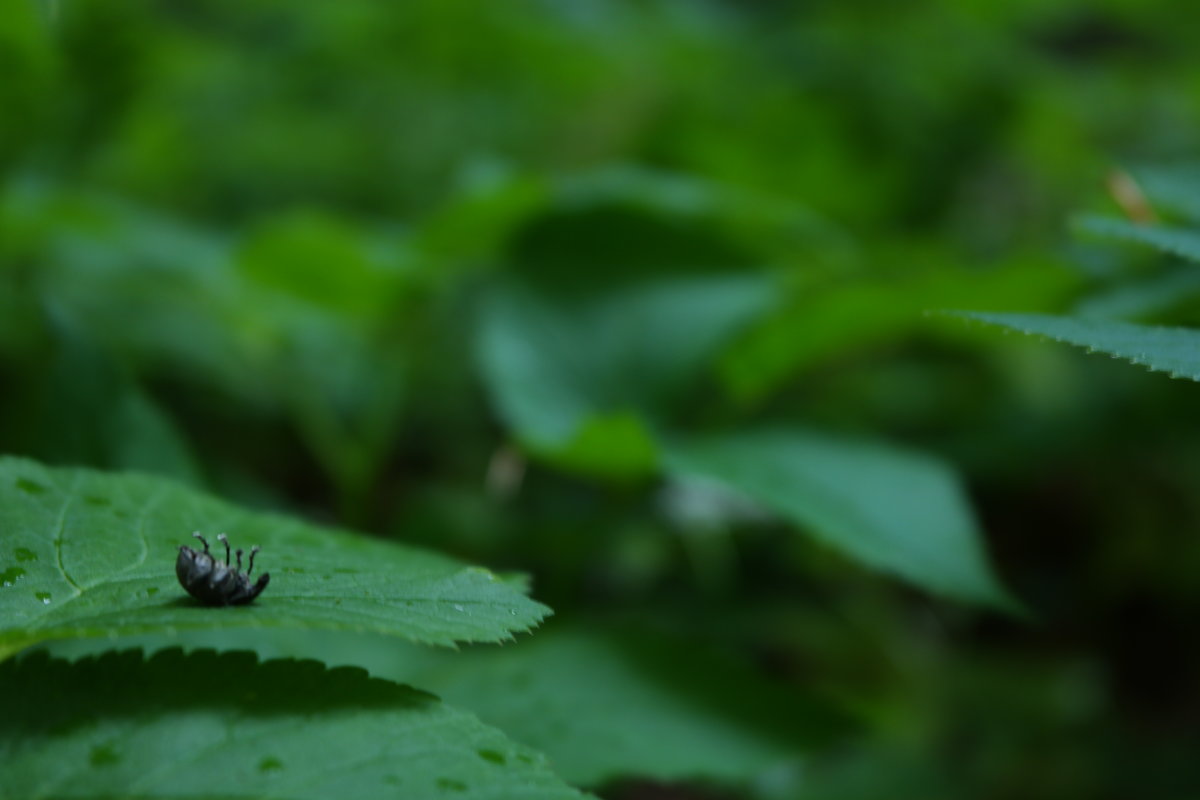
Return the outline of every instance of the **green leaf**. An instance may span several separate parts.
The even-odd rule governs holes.
[[[976,271],[962,269],[942,251],[921,249],[914,253],[880,253],[876,258],[927,265],[897,276],[869,278],[825,287],[804,288],[756,323],[721,357],[720,373],[731,393],[745,401],[759,401],[780,388],[789,380],[821,363],[834,363],[857,351],[882,346],[895,347],[895,343],[928,326],[927,309],[963,307],[1002,310],[1021,303],[1034,310],[1059,308],[1079,282],[1078,275],[1042,258],[1017,257],[997,267]]]
[[[548,183],[541,176],[514,171],[502,162],[483,160],[469,164],[449,201],[421,222],[414,231],[414,249],[420,253],[420,262],[439,270],[495,260],[514,234],[533,215],[544,211],[550,198]]]
[[[1179,212],[1193,220],[1200,220],[1200,164],[1186,163],[1167,166],[1152,166],[1140,167],[1133,170],[1134,176],[1152,202],[1157,206],[1162,206]]]
[[[810,531],[813,535],[864,564],[896,574],[934,593],[1009,609],[1016,607],[989,570],[977,525],[954,472],[943,463],[927,455],[870,442],[848,440],[798,430],[760,431],[679,440],[666,451],[666,472],[681,478],[714,480]]]
[[[262,658],[320,658],[330,664],[350,664],[367,669],[372,675],[427,688],[457,707],[467,709],[513,738],[548,755],[556,773],[574,784],[592,786],[624,776],[662,780],[705,779],[741,782],[814,751],[846,732],[848,719],[825,703],[782,683],[771,682],[749,664],[686,638],[611,627],[555,625],[515,647],[477,646],[458,651],[402,646],[377,636],[331,632],[255,631],[201,631],[178,637],[144,636],[121,640],[121,646],[139,646],[148,652],[170,648],[253,649]],[[98,653],[104,642],[73,641],[46,644],[52,654],[73,659]]]
[[[532,448],[537,455],[563,469],[615,480],[643,479],[654,474],[658,465],[658,444],[647,426],[637,415],[617,413],[596,415],[586,419],[569,441],[542,452]]]
[[[1077,224],[1081,230],[1098,235],[1151,246],[1161,251],[1193,261],[1200,261],[1200,232],[1190,230],[1138,224],[1118,219],[1094,216],[1084,216]]]
[[[1200,332],[1192,329],[1157,327],[1100,319],[1086,319],[1034,314],[964,313],[960,316],[1086,348],[1091,352],[1102,352],[1178,378],[1200,381]]]
[[[458,641],[498,641],[536,624],[549,612],[493,574],[434,553],[368,539],[275,515],[248,512],[166,480],[134,475],[110,475],[87,470],[51,469],[23,459],[1,458],[0,463],[0,526],[4,543],[0,555],[0,657],[44,639],[207,628],[276,626],[374,631],[421,642],[448,645]],[[269,588],[253,605],[227,608],[203,608],[191,600],[177,582],[173,569],[180,544],[197,544],[189,535],[198,529],[211,535],[227,530],[235,547],[263,546],[256,567],[273,575]]]
[[[668,280],[581,297],[549,297],[527,289],[498,291],[486,306],[477,348],[484,375],[498,412],[519,439],[543,453],[567,449],[589,420],[598,416],[617,417],[632,416],[651,421],[665,414],[714,353],[738,328],[765,308],[771,297],[771,283],[761,274],[740,274]],[[627,431],[624,437],[628,442],[641,437]],[[644,454],[633,461],[645,464]],[[634,443],[632,450],[645,449]]]
[[[1200,270],[1189,264],[1183,264],[1176,269],[1135,281],[1124,281],[1114,287],[1100,291],[1078,302],[1072,310],[1074,315],[1087,318],[1132,319],[1154,317],[1185,306],[1200,297]]]
[[[252,654],[166,651],[145,660],[139,651],[112,653],[71,663],[39,655],[11,660],[0,668],[0,795],[7,797],[114,798],[216,797],[307,798],[543,798],[553,800],[583,797],[551,774],[543,757],[421,691],[370,677],[354,668],[327,670],[319,662],[275,661],[259,664]]]
[[[570,629],[546,632],[516,648],[476,648],[438,658],[438,664],[416,674],[416,679],[451,703],[468,708],[515,739],[543,751],[551,758],[556,772],[573,783],[591,786],[619,777],[646,777],[660,780],[707,779],[746,781],[774,766],[798,759],[835,725],[832,713],[789,689],[771,684],[746,665],[698,647],[696,643],[659,636]]]
[[[235,258],[237,269],[252,281],[277,292],[355,319],[374,320],[395,309],[396,301],[403,285],[401,272],[372,253],[367,233],[331,214],[305,211],[271,217],[243,240]]]

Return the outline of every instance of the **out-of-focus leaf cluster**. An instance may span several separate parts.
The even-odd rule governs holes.
[[[537,594],[563,618],[544,646],[498,660],[507,696],[488,683],[494,654],[464,654],[441,690],[519,740],[546,749],[575,780],[712,778],[759,797],[1166,797],[1188,777],[1186,715],[1200,700],[1185,677],[1198,661],[1183,624],[1196,610],[1196,430],[1191,387],[926,311],[1017,312],[1190,325],[1200,317],[1194,265],[1114,245],[1106,233],[1194,258],[1195,173],[1171,161],[1190,152],[1200,113],[1179,2],[792,3],[415,0],[404,4],[17,2],[0,28],[0,89],[0,449],[47,462],[160,473],[252,506],[291,509],[533,575]],[[754,714],[741,715],[663,679],[671,670],[732,681],[688,648],[701,640],[849,714],[855,726],[823,725],[800,746]],[[1101,186],[1114,158],[1161,165],[1128,173],[1165,226],[1137,226]],[[1034,628],[938,598],[1029,609]],[[343,663],[351,645],[300,643],[284,652]],[[617,708],[646,714],[590,761],[586,737],[618,737]],[[700,743],[691,757],[658,741],[687,725]],[[1070,241],[1062,223],[1079,207],[1103,216]],[[658,634],[679,643],[677,664],[641,643]],[[598,681],[612,700],[563,709]],[[763,766],[781,747],[803,759],[800,770]],[[510,701],[546,710],[524,729]],[[270,647],[231,637],[214,645]]]

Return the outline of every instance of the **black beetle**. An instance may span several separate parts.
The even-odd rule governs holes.
[[[243,549],[237,549],[237,569],[233,568],[230,557],[230,546],[224,533],[218,535],[217,539],[225,545],[226,561],[217,561],[209,552],[209,544],[199,532],[191,534],[204,544],[204,551],[200,552],[186,545],[181,546],[176,565],[177,578],[185,590],[203,604],[213,606],[249,604],[269,585],[270,573],[263,573],[256,583],[251,584],[250,575],[253,570],[255,554],[261,549],[256,545],[250,550],[249,567],[245,574],[241,572]]]

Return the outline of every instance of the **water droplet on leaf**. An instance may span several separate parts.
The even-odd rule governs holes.
[[[0,574],[0,582],[6,587],[10,587],[20,578],[26,574],[26,570],[20,567],[11,567]]]

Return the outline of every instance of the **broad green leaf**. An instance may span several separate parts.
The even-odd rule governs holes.
[[[0,796],[75,798],[251,797],[284,800],[314,798],[497,798],[561,800],[583,797],[551,773],[544,758],[426,693],[346,668],[329,670],[313,660],[259,662],[250,653],[183,653],[170,649],[147,659],[138,651],[111,653],[70,663],[38,654],[0,664]]]
[[[1078,227],[1082,230],[1098,235],[1151,246],[1161,251],[1193,261],[1200,261],[1200,231],[1139,224],[1119,219],[1093,216],[1086,216],[1079,220]]]
[[[667,637],[569,629],[544,633],[516,648],[472,648],[461,654],[450,654],[413,678],[455,705],[469,709],[517,740],[547,753],[557,773],[573,783],[590,786],[619,777],[645,777],[663,780],[704,778],[746,782],[769,768],[799,759],[838,726],[829,710],[785,687],[771,684],[749,667],[688,642]]]
[[[459,183],[449,201],[419,223],[413,232],[413,244],[423,264],[431,264],[437,270],[495,260],[514,234],[531,216],[544,211],[550,198],[550,192],[545,179],[538,175],[515,171],[508,163],[487,159],[470,162],[459,176]]]
[[[320,658],[329,664],[365,667],[372,675],[425,688],[548,756],[556,773],[574,784],[592,786],[617,778],[751,780],[765,770],[795,762],[845,732],[848,720],[828,705],[781,683],[772,682],[746,663],[685,638],[598,626],[587,629],[558,625],[514,647],[478,646],[456,651],[400,646],[378,636],[325,632],[265,631],[198,631],[178,637],[144,636],[120,641],[122,646],[140,646],[149,652],[174,647],[254,650],[262,658]],[[104,642],[72,641],[47,644],[51,653],[73,659],[98,653]]]
[[[763,274],[738,274],[663,281],[584,297],[547,296],[528,289],[499,291],[488,300],[478,342],[478,352],[486,382],[498,411],[517,437],[539,451],[565,450],[592,417],[633,415],[651,421],[663,414],[696,377],[714,351],[770,302],[771,286]]]
[[[849,440],[797,430],[756,431],[677,440],[665,453],[666,472],[680,477],[715,480],[807,530],[815,536],[866,565],[894,573],[930,591],[952,597],[1002,607],[1015,606],[989,570],[976,522],[953,470],[931,456],[871,442]]]
[[[963,313],[964,317],[1086,348],[1091,352],[1102,352],[1178,378],[1200,380],[1200,331],[1181,328],[1156,327],[1109,320],[1074,318],[1035,314]]]
[[[23,459],[0,458],[0,530],[4,535],[0,559],[0,656],[45,639],[208,628],[276,626],[374,631],[420,642],[449,645],[457,641],[498,641],[536,624],[549,612],[491,573],[430,552],[372,540],[275,515],[248,512],[165,480],[135,475],[112,475],[85,470],[51,469]],[[180,544],[197,544],[189,535],[197,529],[211,536],[227,531],[234,547],[263,546],[256,567],[272,575],[270,586],[255,604],[233,608],[203,608],[191,600],[177,582],[173,568]]]
[[[642,419],[633,414],[619,413],[597,415],[587,418],[571,438],[561,446],[551,448],[538,454],[547,461],[565,469],[612,479],[641,479],[654,474],[658,463],[658,448],[656,440]]]
[[[235,257],[237,269],[252,281],[278,292],[355,319],[373,321],[395,309],[398,296],[403,286],[402,272],[372,252],[370,236],[334,215],[307,211],[270,218],[243,241]],[[389,243],[393,252],[396,243]]]

